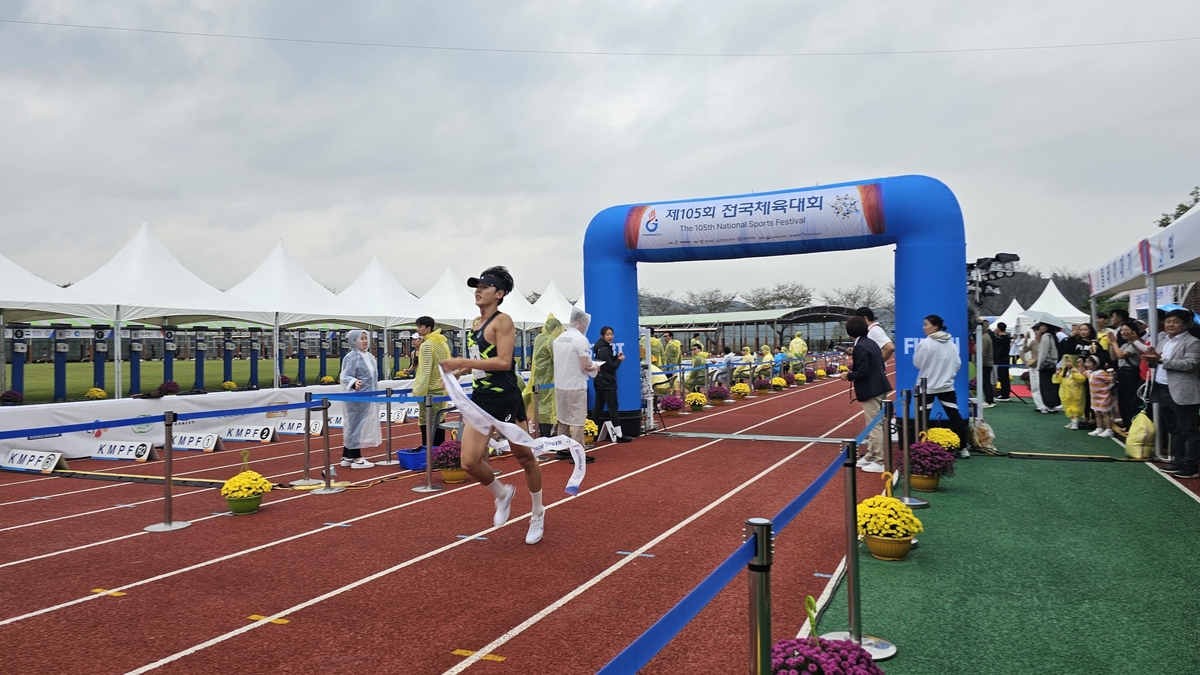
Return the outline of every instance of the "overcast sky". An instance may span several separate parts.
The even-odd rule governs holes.
[[[225,289],[249,275],[280,237],[319,282],[344,289],[377,252],[402,284],[421,295],[449,264],[463,278],[491,264],[508,264],[523,292],[540,291],[553,279],[571,299],[582,291],[582,237],[591,216],[609,205],[774,190],[909,173],[937,176],[954,190],[965,213],[969,258],[1009,250],[1040,269],[1095,267],[1155,230],[1154,221],[1200,183],[1200,88],[1195,87],[1200,41],[1072,49],[917,55],[724,58],[506,54],[281,43],[0,23],[0,253],[55,283],[75,282],[100,266],[146,221],[189,270]],[[743,53],[919,50],[1087,43],[1200,36],[1200,3],[1194,0],[965,2],[961,0],[721,2],[310,2],[21,2],[0,4],[0,18],[197,32],[446,46],[585,51]],[[798,281],[820,289],[891,279],[890,249],[751,260],[641,266],[641,286],[659,291],[720,286],[737,292],[779,281]]]

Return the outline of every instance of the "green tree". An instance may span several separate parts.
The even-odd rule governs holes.
[[[1200,186],[1196,186],[1189,194],[1191,201],[1178,204],[1173,213],[1164,213],[1157,223],[1158,227],[1167,227],[1193,207],[1200,203]]]
[[[752,308],[761,310],[772,309],[796,308],[810,305],[812,297],[812,290],[800,283],[781,283],[768,287],[755,288],[743,295],[746,301]]]

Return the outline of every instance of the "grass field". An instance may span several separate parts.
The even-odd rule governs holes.
[[[52,402],[54,386],[53,363],[35,363],[25,365],[25,404]],[[67,400],[83,400],[85,392],[93,386],[93,363],[66,363]],[[141,364],[141,387],[143,392],[156,388],[163,381],[162,374],[163,363],[159,361],[143,362]],[[205,360],[203,389],[219,390],[224,379],[224,365],[222,360]],[[178,361],[174,363],[175,380],[186,391],[197,387],[195,380],[195,361]],[[249,360],[233,360],[233,381],[242,387],[248,383],[250,366]],[[270,386],[272,373],[270,361],[259,360],[259,386]],[[317,381],[319,374],[319,358],[308,358],[306,368],[306,379],[311,384]],[[106,390],[112,398],[115,392],[112,361],[105,364]],[[297,359],[285,359],[284,374],[295,379],[299,364]],[[129,394],[130,381],[129,362],[123,364],[123,393]],[[334,357],[327,360],[328,373],[336,377],[340,361]],[[6,364],[7,381],[11,387],[11,364]],[[407,367],[408,359],[401,359],[401,368]]]

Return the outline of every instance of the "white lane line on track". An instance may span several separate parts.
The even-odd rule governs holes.
[[[0,569],[7,567],[40,560],[97,546],[129,539],[151,533],[144,530],[140,530],[133,533],[91,543],[77,546],[0,564]],[[351,483],[351,485],[357,485],[384,478],[399,476],[408,473],[408,469],[397,472],[376,476]],[[311,495],[310,491],[303,491],[296,495],[273,500],[267,504],[272,506]],[[224,512],[194,519],[186,522],[197,523],[224,516]]]
[[[257,621],[184,650],[132,671],[127,675],[135,675],[152,670],[247,632],[261,626],[346,592],[397,571],[462,545],[474,542],[474,537],[486,535],[500,528],[492,527],[405,561],[399,564],[368,576]],[[664,459],[580,492],[575,498],[565,498],[544,507],[549,509],[597,491],[606,487],[716,444],[729,439],[717,439]],[[747,431],[842,395],[839,392],[740,430]],[[503,527],[507,527],[527,518],[531,514],[527,513],[510,519]],[[624,559],[626,563],[640,558],[639,554],[651,546],[647,545]],[[467,488],[444,492],[424,499],[430,499]],[[104,595],[93,595],[73,602],[91,600]],[[831,433],[847,422],[843,422],[826,433]],[[860,412],[847,421],[862,417]],[[128,585],[113,590],[124,590]],[[0,622],[1,626],[12,620]],[[370,517],[370,514],[358,518]]]
[[[639,557],[643,553],[662,542],[688,525],[811,447],[817,443],[810,442],[798,449],[678,523],[609,567],[490,643],[478,650],[455,666],[445,671],[441,675],[455,675],[461,672],[508,642]],[[820,436],[827,437],[842,427],[861,417],[860,413],[847,419]]]
[[[834,572],[824,588],[816,603],[817,608],[815,614],[819,617],[832,597],[834,591],[841,580],[845,572],[846,557],[843,556]],[[801,638],[809,637],[812,628],[806,618],[796,637]]]

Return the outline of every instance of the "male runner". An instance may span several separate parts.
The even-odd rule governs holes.
[[[472,401],[497,420],[512,423],[523,422],[526,417],[514,356],[515,328],[509,315],[497,311],[505,296],[513,291],[514,283],[511,274],[502,265],[486,269],[478,278],[472,277],[466,283],[475,290],[475,303],[481,314],[468,338],[469,358],[454,358],[442,360],[440,365],[443,370],[459,375],[470,369],[473,374]],[[496,508],[494,526],[501,527],[509,518],[515,487],[496,480],[487,460],[489,434],[483,434],[467,423],[463,429],[461,443],[461,464],[463,469],[487,488],[494,495]],[[544,508],[542,502],[542,477],[539,465],[531,449],[510,442],[510,448],[523,469],[533,505],[526,544],[537,544],[544,534]]]

